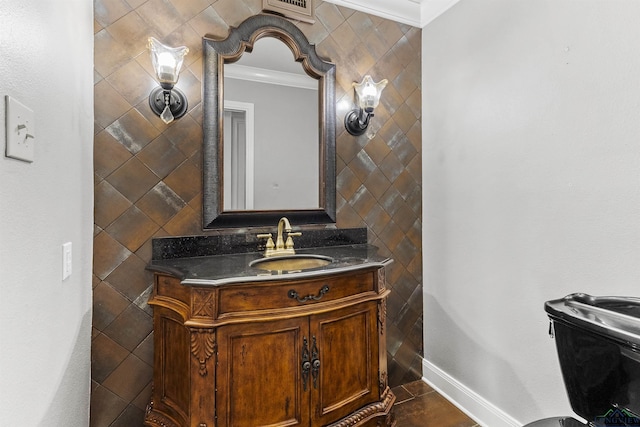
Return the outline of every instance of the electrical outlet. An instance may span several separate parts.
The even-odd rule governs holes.
[[[63,255],[62,260],[63,265],[62,266],[62,280],[67,279],[72,273],[72,242],[68,242],[62,245],[62,251]]]
[[[34,161],[35,147],[35,119],[33,111],[21,103],[7,95],[5,98],[6,104],[6,156],[30,163]]]

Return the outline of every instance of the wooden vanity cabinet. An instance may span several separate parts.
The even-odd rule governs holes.
[[[395,426],[390,410],[395,399],[387,384],[385,334],[385,300],[388,293],[384,285],[384,269],[377,268],[299,281],[258,282],[209,287],[184,286],[176,278],[156,273],[154,291],[149,303],[154,307],[154,388],[145,419],[146,426],[188,427],[327,426]]]

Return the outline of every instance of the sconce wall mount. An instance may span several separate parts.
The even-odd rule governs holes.
[[[152,111],[163,119],[167,124],[176,119],[181,118],[186,112],[188,108],[188,102],[185,94],[180,90],[174,87],[169,89],[168,90],[161,86],[156,88],[150,93],[149,100],[149,105]],[[162,117],[167,107],[167,101],[169,110],[173,119]]]
[[[349,134],[355,136],[359,136],[365,133],[368,127],[370,119],[374,114],[371,112],[367,113],[362,109],[354,109],[349,112],[345,117],[345,127]]]

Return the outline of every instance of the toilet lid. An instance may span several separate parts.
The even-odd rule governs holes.
[[[551,417],[553,418],[548,418],[537,421],[535,421],[522,427],[584,427],[589,425],[569,417]]]

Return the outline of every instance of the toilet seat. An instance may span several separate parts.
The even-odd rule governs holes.
[[[584,427],[589,425],[570,417],[553,417],[540,420],[527,424],[522,427]]]

